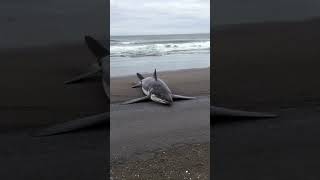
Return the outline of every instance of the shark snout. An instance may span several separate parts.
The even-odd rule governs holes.
[[[173,102],[172,96],[171,95],[167,97],[168,106],[169,104],[170,106]]]
[[[171,105],[173,102],[173,100],[171,96],[170,95],[166,96],[158,96],[154,94],[151,94],[151,100],[155,102],[167,105]]]
[[[168,94],[169,95],[163,96],[162,100],[163,98],[164,102],[163,104],[170,105],[174,102],[173,101],[172,96]]]

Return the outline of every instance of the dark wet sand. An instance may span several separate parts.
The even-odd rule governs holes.
[[[209,175],[209,158],[210,126],[209,115],[210,96],[209,83],[210,79],[209,74],[209,68],[203,69],[194,69],[166,72],[159,72],[157,75],[165,81],[174,93],[191,96],[195,96],[196,100],[177,101],[170,107],[150,102],[146,102],[128,105],[120,105],[117,103],[130,99],[143,96],[140,88],[135,89],[131,88],[132,82],[138,81],[136,76],[119,77],[111,79],[111,101],[115,103],[111,105],[110,142],[111,147],[110,156],[112,171],[112,177],[115,179],[166,179],[170,178],[177,179],[189,178],[208,179]]]
[[[198,97],[198,100],[182,101],[176,102],[172,107],[160,106],[157,104],[148,102],[122,107],[115,105],[111,106],[110,145],[110,156],[112,172],[112,177],[115,179],[138,179],[166,179],[170,177],[174,179],[180,179],[192,177],[199,177],[199,179],[208,179],[209,175],[209,144],[210,140],[209,101],[209,97]],[[169,156],[163,156],[162,152],[167,152]],[[177,146],[182,144],[182,147]]]
[[[172,145],[180,143],[186,144],[199,143],[209,143],[210,127],[209,97],[205,96],[206,97],[198,97],[194,100],[180,101],[176,101],[171,107],[165,106],[150,102],[128,105],[111,105],[111,111],[110,134],[110,157],[111,163],[118,163],[121,161],[125,161],[139,157],[141,158],[158,149],[170,148]]]
[[[279,113],[279,118],[264,120],[236,122],[216,125],[211,129],[214,152],[213,160],[214,180],[235,179],[319,179],[320,155],[319,156],[320,144],[319,138],[320,118],[319,108],[320,104],[320,85],[319,81],[320,53],[320,19],[311,21],[284,23],[267,23],[231,26],[223,28],[218,28],[215,32],[215,52],[212,67],[213,83],[210,88],[215,92],[214,103],[218,105],[264,111],[268,110]]]

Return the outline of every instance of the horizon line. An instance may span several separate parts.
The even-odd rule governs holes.
[[[110,37],[115,36],[150,36],[165,35],[186,35],[201,34],[210,34],[210,32],[201,32],[197,33],[182,33],[166,34],[131,34],[125,35],[127,34],[112,35],[110,33]]]

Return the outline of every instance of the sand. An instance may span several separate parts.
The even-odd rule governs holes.
[[[193,171],[191,177],[200,175],[202,180],[209,176],[209,160],[210,124],[209,97],[198,97],[194,100],[182,101],[176,101],[171,107],[163,106],[150,102],[120,107],[116,105],[111,105],[110,140],[110,161],[113,172],[113,177],[118,180],[123,174],[130,179],[138,179],[134,176],[128,176],[132,171],[139,174],[139,177],[143,179],[149,179],[155,170],[160,177],[153,179],[161,179],[165,176],[180,177],[186,176],[185,170]],[[185,156],[181,155],[181,151],[174,146],[178,144],[184,144],[184,150],[193,151],[193,147],[197,144],[204,145],[196,148],[198,153],[185,152]],[[171,152],[169,157],[157,156],[157,151],[167,151]],[[202,164],[196,167],[195,164]]]
[[[130,76],[111,78],[111,99],[112,103],[111,108],[110,137],[110,159],[113,179],[165,179],[169,178],[178,179],[189,178],[208,179],[209,175],[209,161],[210,123],[209,119],[210,115],[209,109],[210,101],[210,85],[209,68],[195,69],[161,72],[157,76],[165,81],[174,93],[190,96],[195,96],[196,100],[181,101],[177,101],[170,107],[165,106],[150,102],[146,102],[124,106],[119,104],[119,102],[142,96],[141,89],[137,88],[135,89],[131,88],[133,82],[137,81],[137,76]]]
[[[127,180],[150,179],[201,179],[205,180],[209,179],[209,170],[210,164],[208,156],[210,148],[209,147],[209,142],[204,144],[177,144],[166,150],[160,150],[154,153],[152,157],[146,160],[142,160],[130,161],[124,164],[117,164],[113,165],[111,170],[111,174],[114,180],[129,179]]]

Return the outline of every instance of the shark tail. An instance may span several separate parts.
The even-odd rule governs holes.
[[[138,76],[139,80],[143,80],[145,78],[139,73],[137,73],[137,78]]]

